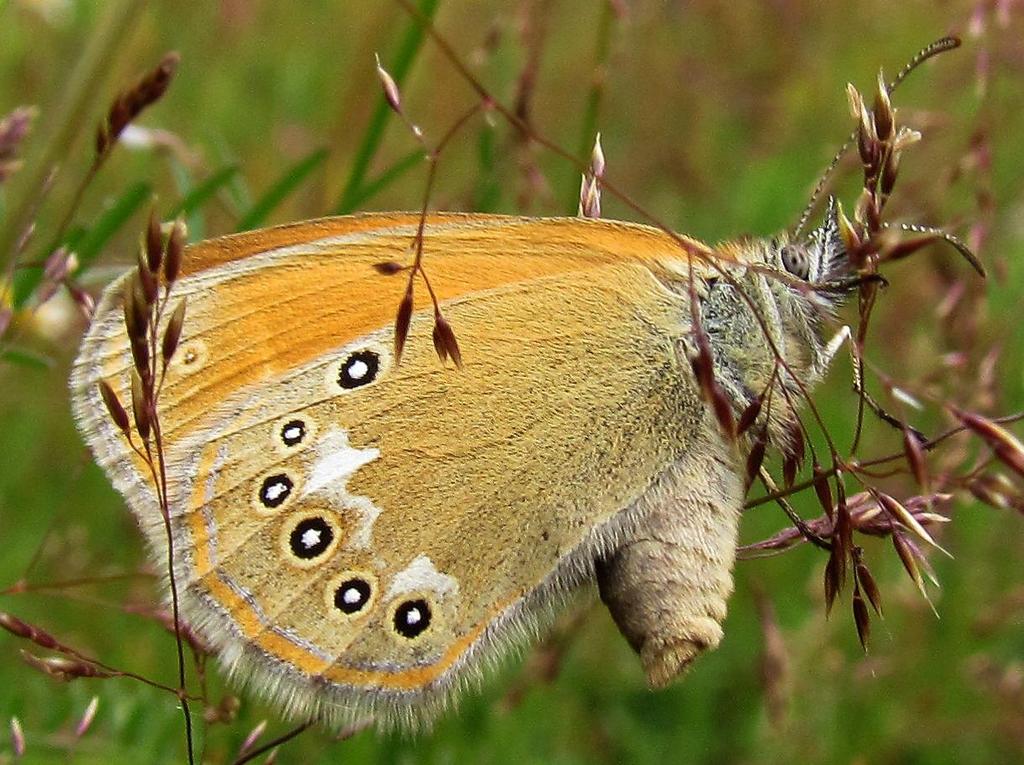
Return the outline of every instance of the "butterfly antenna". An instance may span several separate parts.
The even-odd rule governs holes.
[[[891,94],[906,78],[913,71],[923,63],[934,56],[959,47],[961,43],[960,39],[954,36],[947,36],[933,42],[919,51],[899,72],[887,87],[887,92]],[[810,199],[803,211],[795,230],[794,239],[800,236],[828,181],[836,167],[858,136],[855,129],[838,150],[819,179],[813,191]]]
[[[964,257],[983,279],[987,275],[984,267],[974,253],[966,243],[957,237],[938,228],[906,223],[892,224],[883,222],[881,227],[886,229],[897,228],[903,232],[927,235],[941,239],[956,249],[959,254]]]

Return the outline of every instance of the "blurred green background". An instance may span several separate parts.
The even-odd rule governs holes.
[[[964,36],[964,47],[925,66],[893,98],[904,122],[923,131],[924,141],[906,153],[892,211],[899,218],[948,226],[974,243],[993,274],[982,286],[950,249],[936,248],[889,269],[869,355],[887,373],[971,406],[1002,413],[1022,408],[1024,344],[1016,327],[1024,284],[1024,9],[1011,2],[778,1],[769,3],[512,0],[419,0],[440,30],[496,98],[519,109],[542,134],[581,157],[600,129],[611,179],[664,222],[705,241],[792,227],[824,165],[852,127],[843,90],[848,80],[870,94],[879,66],[892,75],[923,44],[952,31]],[[821,598],[822,554],[808,548],[740,564],[723,645],[666,692],[648,692],[638,663],[602,608],[585,605],[560,623],[565,663],[549,683],[538,668],[549,651],[509,660],[429,734],[408,738],[365,731],[341,743],[313,730],[282,747],[278,762],[688,762],[992,763],[1024,761],[1024,518],[958,498],[942,540],[957,559],[934,559],[943,588],[931,590],[941,619],[921,600],[884,539],[865,546],[887,607],[866,657],[857,644],[846,595],[826,621]],[[172,48],[183,57],[177,78],[162,102],[146,112],[85,195],[72,227],[95,258],[76,278],[93,292],[131,262],[153,194],[161,215],[185,214],[192,238],[354,209],[415,209],[421,204],[426,169],[407,130],[382,106],[373,53],[401,80],[406,113],[436,140],[473,101],[474,93],[393,2],[225,0],[219,2],[0,0],[0,115],[23,103],[40,109],[21,172],[0,187],[0,264],[6,273],[20,212],[37,225],[21,263],[38,264],[92,158],[93,130],[115,94]],[[141,540],[122,502],[82,446],[68,411],[65,376],[84,323],[61,294],[42,308],[16,312],[0,364],[0,607],[115,665],[174,683],[174,639],[131,607],[157,602],[160,588],[149,575],[95,585],[73,580],[138,573],[145,564]],[[53,681],[25,665],[17,652],[31,645],[0,634],[0,730],[17,715],[28,740],[24,762],[182,762],[181,717],[171,696],[128,680]],[[435,208],[554,215],[576,213],[579,171],[497,120],[476,119],[455,137],[440,163]],[[198,727],[204,762],[229,762],[252,726],[269,718],[267,740],[290,726],[244,698],[236,722]],[[848,445],[855,409],[844,362],[817,398],[837,442]],[[756,541],[786,525],[776,507],[748,511],[742,538]],[[866,458],[899,448],[893,432],[869,421],[862,453]],[[848,162],[836,186],[850,208],[860,185],[855,163]],[[93,695],[100,697],[96,722],[80,741],[71,732]],[[59,169],[41,206],[25,207],[53,164]],[[932,467],[938,472],[971,457],[956,446]],[[638,217],[606,193],[604,217]],[[932,432],[945,420],[930,410],[915,421]],[[12,743],[0,731],[0,763],[13,760]],[[949,291],[962,288],[966,296],[948,313]],[[813,497],[797,498],[802,513],[816,515]],[[221,680],[210,667],[211,694],[220,699]],[[1000,350],[991,376],[984,365],[992,347]],[[913,485],[897,479],[887,485],[906,496]]]

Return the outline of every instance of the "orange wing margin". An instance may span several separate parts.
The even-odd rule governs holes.
[[[683,246],[696,253],[709,255],[713,252],[706,244],[679,234],[679,240],[656,228],[633,223],[581,218],[529,218],[517,216],[464,213],[432,213],[427,216],[427,237],[431,227],[464,224],[468,227],[485,228],[489,224],[500,227],[513,225],[527,237],[535,227],[536,233],[562,240],[574,249],[586,246],[596,251],[608,251],[620,253],[628,259],[682,254]],[[393,213],[366,213],[347,216],[328,217],[285,224],[269,228],[224,236],[191,245],[182,265],[182,276],[197,273],[262,252],[326,238],[371,232],[377,230],[419,225],[419,213],[397,212]]]

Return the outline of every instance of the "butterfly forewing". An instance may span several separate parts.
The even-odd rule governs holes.
[[[425,242],[432,283],[462,347],[464,369],[441,365],[431,339],[434,313],[425,299],[415,315],[400,366],[391,357],[393,313],[405,289],[406,272],[385,275],[373,267],[381,261],[408,261],[415,217],[362,216],[270,230],[201,245],[176,290],[188,297],[189,317],[160,402],[170,480],[178,575],[185,592],[186,616],[262,689],[296,713],[332,716],[340,706],[406,714],[411,693],[442,698],[469,652],[507,643],[508,614],[538,605],[529,599],[544,588],[589,574],[598,530],[640,497],[687,444],[688,403],[678,351],[689,324],[689,297],[665,286],[665,271],[686,259],[673,239],[651,228],[597,221],[447,216],[430,219]],[[123,394],[131,358],[110,297],[103,305],[74,375],[76,406],[91,444],[147,527],[157,521],[145,472],[121,465],[129,453],[117,430],[97,417],[95,382],[104,378]]]

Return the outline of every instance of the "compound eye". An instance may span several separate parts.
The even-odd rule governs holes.
[[[809,255],[806,249],[797,245],[792,244],[788,244],[782,247],[781,254],[782,264],[788,272],[800,279],[808,279],[810,270],[810,260]]]

